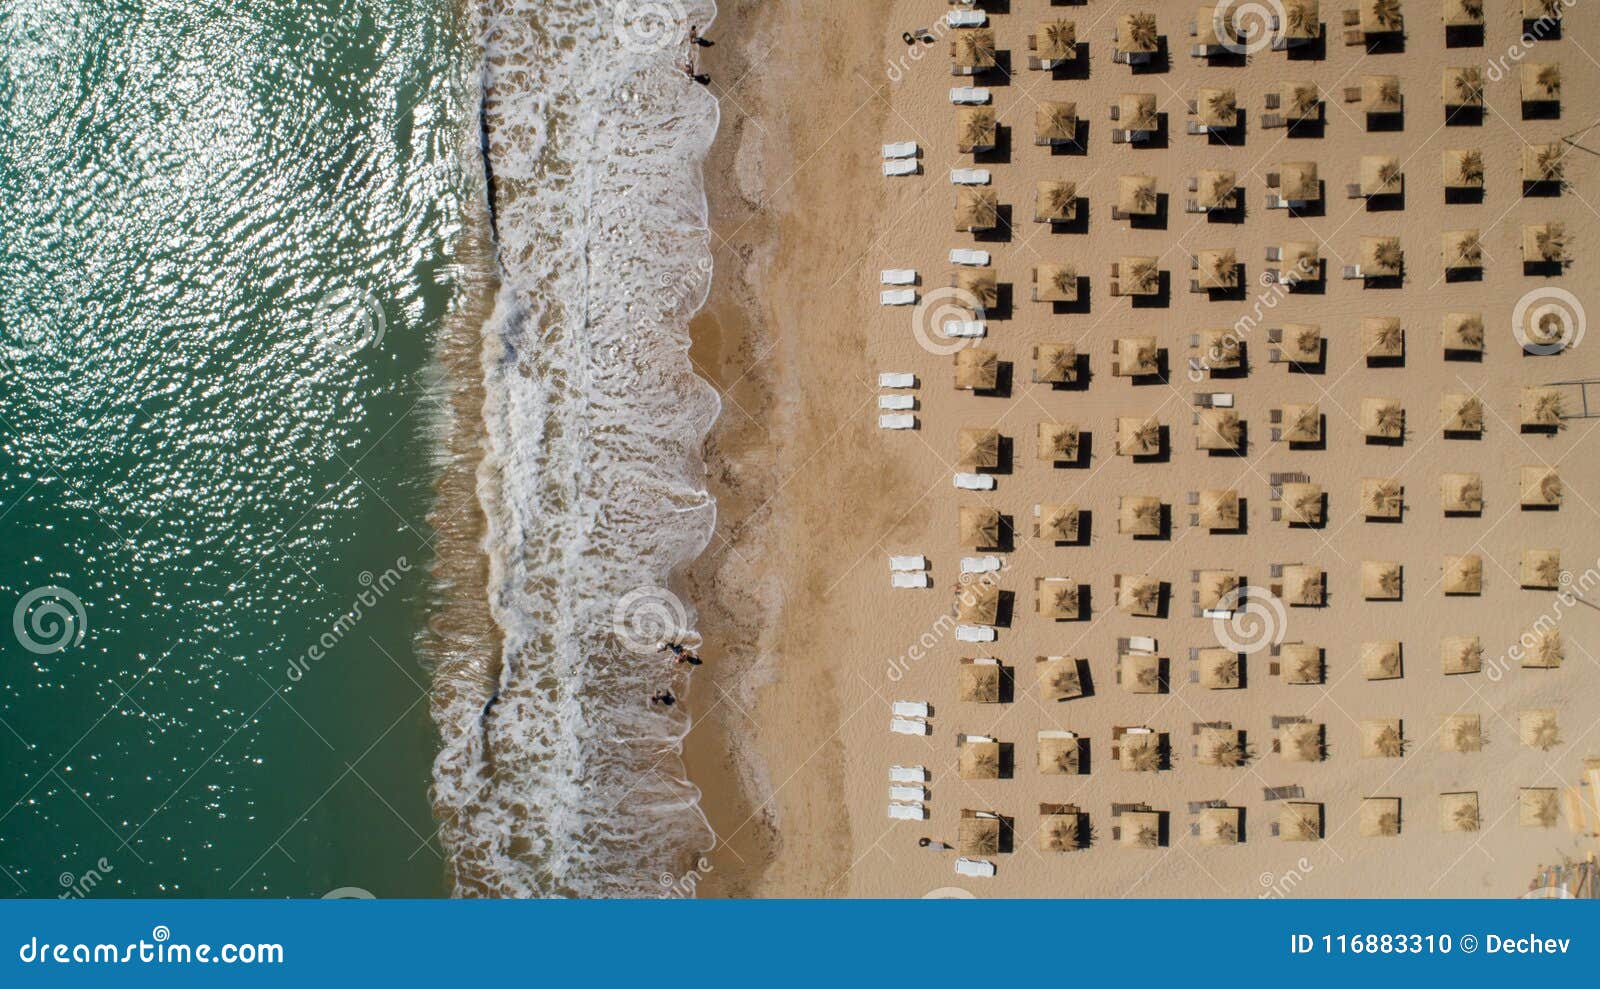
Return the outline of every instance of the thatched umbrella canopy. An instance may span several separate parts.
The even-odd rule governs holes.
[[[1232,87],[1202,87],[1198,90],[1196,104],[1196,114],[1200,123],[1208,127],[1229,128],[1236,126],[1238,122],[1237,93]]]
[[[1485,348],[1486,337],[1483,317],[1481,312],[1447,312],[1443,318],[1441,328],[1441,337],[1444,350],[1451,352],[1461,352],[1482,353]]]
[[[1279,87],[1280,105],[1286,117],[1291,121],[1313,121],[1321,118],[1323,101],[1320,90],[1314,81],[1301,79],[1285,81]]]
[[[1155,336],[1121,337],[1116,342],[1117,376],[1132,377],[1148,376],[1159,373],[1159,349]]]
[[[1040,731],[1037,736],[1038,744],[1037,768],[1041,775],[1075,775],[1079,773],[1082,747],[1080,740],[1071,732],[1059,731]],[[1056,701],[1061,698],[1048,698]],[[1074,668],[1073,677],[1077,676]]]
[[[1237,287],[1239,283],[1240,267],[1236,250],[1232,248],[1212,248],[1201,250],[1196,254],[1198,279],[1202,289],[1227,289]]]
[[[1034,35],[1036,56],[1046,63],[1077,59],[1077,49],[1076,26],[1074,21],[1058,18],[1047,21],[1038,21]]]
[[[1483,731],[1481,714],[1452,714],[1445,719],[1440,732],[1440,750],[1466,754],[1470,754],[1481,751],[1486,744]]]
[[[1408,743],[1403,734],[1403,728],[1401,718],[1362,720],[1359,725],[1361,758],[1399,758],[1405,754]]]
[[[1564,8],[1571,5],[1561,0],[1522,0],[1522,21],[1535,21],[1542,18],[1559,19],[1564,15]]]
[[[1394,561],[1364,561],[1361,570],[1361,589],[1363,598],[1367,600],[1399,600],[1402,593],[1402,566]]]
[[[1160,294],[1161,276],[1157,258],[1152,256],[1124,256],[1119,259],[1120,283],[1121,293],[1129,295],[1156,295]],[[1155,349],[1152,343],[1148,349],[1152,354]],[[1154,337],[1141,339],[1153,341]]]
[[[963,810],[959,827],[958,848],[959,855],[974,857],[988,857],[998,854],[1002,829],[999,817],[991,813]]]
[[[1234,409],[1202,409],[1198,414],[1197,437],[1196,441],[1198,449],[1222,451],[1237,451],[1244,439],[1244,422]]]
[[[1321,606],[1325,601],[1325,574],[1321,567],[1300,564],[1285,567],[1283,571],[1284,596],[1287,603],[1294,606]]]
[[[1359,26],[1363,33],[1369,35],[1380,35],[1401,32],[1403,28],[1402,0],[1363,0],[1359,10]]]
[[[1562,501],[1563,488],[1559,473],[1556,469],[1540,465],[1525,465],[1520,467],[1519,480],[1521,495],[1521,505],[1538,507],[1545,506],[1559,506]]]
[[[1309,404],[1286,404],[1282,409],[1282,418],[1287,427],[1282,434],[1284,441],[1291,443],[1316,443],[1321,441],[1323,428],[1320,407],[1316,402]]]
[[[1483,558],[1477,554],[1445,555],[1443,562],[1442,590],[1447,595],[1477,595],[1483,592]]]
[[[1139,653],[1123,653],[1119,658],[1119,664],[1121,683],[1125,690],[1132,693],[1154,694],[1161,692],[1160,658],[1154,655]],[[1152,735],[1126,735],[1122,751],[1123,768],[1139,768],[1129,765],[1130,752],[1136,752],[1138,746],[1146,744],[1145,739],[1153,746],[1156,736]],[[1127,738],[1139,741],[1128,742]]]
[[[1559,789],[1555,788],[1540,787],[1532,788],[1525,787],[1519,790],[1519,826],[1526,828],[1552,828],[1560,821]]]
[[[1279,819],[1279,836],[1284,841],[1316,841],[1322,837],[1323,821],[1323,804],[1298,801],[1286,801],[1281,808]]]
[[[1196,178],[1197,199],[1200,206],[1209,209],[1232,204],[1235,200],[1238,189],[1236,172],[1232,170],[1201,170]]]
[[[1483,103],[1484,78],[1481,68],[1474,66],[1456,66],[1443,69],[1441,88],[1442,100],[1447,108],[1460,107],[1481,107]]]
[[[1078,209],[1077,183],[1070,181],[1058,180],[1041,180],[1036,183],[1035,222],[1067,223],[1076,220]]]
[[[1368,797],[1361,802],[1359,816],[1359,832],[1364,837],[1392,837],[1400,834],[1401,822],[1401,802],[1399,798],[1379,797]]]
[[[1117,603],[1118,608],[1125,613],[1136,616],[1155,617],[1159,616],[1161,599],[1161,580],[1147,575],[1131,575],[1122,578]]]
[[[1564,661],[1564,647],[1562,635],[1558,628],[1543,630],[1535,628],[1524,635],[1520,643],[1527,646],[1523,653],[1522,667],[1533,669],[1558,669]]]
[[[1081,815],[1077,813],[1045,813],[1041,817],[1037,841],[1038,849],[1043,852],[1067,852],[1079,850],[1085,846],[1081,837]]]
[[[959,751],[958,774],[961,779],[998,779],[1000,772],[1000,743],[987,739],[980,740],[968,737],[961,745]]]
[[[1322,262],[1319,246],[1313,241],[1285,241],[1280,248],[1281,255],[1280,268],[1285,278],[1297,281],[1311,281],[1320,280],[1322,272]],[[1288,324],[1303,326],[1311,324]]]
[[[1402,644],[1397,640],[1383,640],[1381,641],[1366,641],[1361,644],[1359,655],[1364,678],[1368,680],[1384,680],[1401,678],[1403,674]]]
[[[999,205],[997,195],[992,188],[972,186],[959,186],[956,192],[957,201],[954,213],[954,224],[957,232],[971,232],[992,230],[997,226]]]
[[[1521,65],[1520,74],[1521,98],[1524,103],[1550,102],[1559,100],[1561,96],[1561,71],[1558,63],[1537,63],[1525,62]]]
[[[1524,426],[1540,427],[1559,426],[1566,410],[1563,396],[1557,388],[1549,387],[1524,387],[1521,391],[1519,402],[1520,424]]]
[[[1239,689],[1243,682],[1242,660],[1239,654],[1229,649],[1218,647],[1209,647],[1201,650],[1198,657],[1201,686],[1210,689]]]
[[[1119,98],[1119,118],[1128,130],[1139,132],[1155,132],[1159,127],[1158,104],[1154,93],[1124,93]]]
[[[1484,164],[1481,149],[1446,149],[1443,153],[1443,181],[1446,188],[1461,189],[1481,189],[1484,184]]]
[[[995,308],[998,302],[998,287],[997,274],[993,268],[961,268],[956,271],[954,278],[955,288],[964,295],[965,299],[970,300],[975,310],[986,310]]]
[[[1041,696],[1046,702],[1057,702],[1084,696],[1079,667],[1080,657],[1053,656],[1036,658],[1036,668]]]
[[[964,390],[989,391],[997,387],[999,367],[998,354],[994,351],[982,348],[968,347],[956,352],[953,358],[954,364],[954,388]]]
[[[1475,473],[1448,473],[1441,476],[1441,495],[1443,510],[1448,513],[1474,513],[1483,511],[1484,504],[1481,477]]]
[[[1075,381],[1077,377],[1078,353],[1076,344],[1065,342],[1044,342],[1035,346],[1033,375],[1035,381],[1043,383],[1067,383]]]
[[[966,427],[958,431],[958,466],[966,470],[998,467],[999,460],[1000,435],[997,429],[989,428]]]
[[[1440,654],[1442,671],[1447,675],[1461,675],[1481,672],[1483,657],[1483,649],[1480,637],[1473,635],[1468,636],[1449,636],[1441,639]]]
[[[1042,263],[1033,267],[1034,297],[1037,302],[1076,302],[1079,297],[1079,275],[1071,265],[1053,263]]]
[[[1304,364],[1315,364],[1321,361],[1323,354],[1323,334],[1320,324],[1302,323],[1285,323],[1283,327],[1283,352],[1290,360]]]
[[[1481,827],[1479,796],[1476,791],[1441,794],[1441,829],[1446,832],[1478,832]]]
[[[964,154],[991,150],[995,147],[997,136],[997,119],[993,106],[965,106],[958,108],[956,116],[956,141],[959,152]],[[961,187],[977,191],[979,187]]]
[[[1119,500],[1118,530],[1123,534],[1138,536],[1152,536],[1159,535],[1161,531],[1163,508],[1161,500],[1153,496],[1123,496]]]
[[[1402,273],[1404,257],[1399,238],[1394,236],[1363,236],[1360,242],[1361,266],[1366,276],[1391,277],[1398,276]]]
[[[1570,250],[1565,225],[1558,222],[1524,225],[1522,229],[1522,255],[1525,263],[1548,264],[1565,263],[1570,260]]]
[[[1047,462],[1075,461],[1079,457],[1080,443],[1080,432],[1078,424],[1049,421],[1038,423],[1037,446],[1037,453],[1040,460]]]
[[[1361,419],[1363,432],[1367,437],[1396,439],[1403,436],[1405,424],[1405,415],[1403,407],[1398,399],[1379,397],[1363,397],[1361,405]]]
[[[1520,573],[1521,586],[1534,589],[1558,589],[1562,583],[1561,555],[1559,549],[1526,549],[1522,555]]]
[[[1119,764],[1123,770],[1138,772],[1155,772],[1161,768],[1161,736],[1154,732],[1124,734],[1120,741]]]
[[[1124,847],[1151,850],[1161,847],[1161,813],[1153,811],[1125,811],[1120,817],[1120,837],[1119,844]]]
[[[1560,182],[1564,180],[1565,159],[1567,146],[1559,142],[1524,145],[1521,160],[1522,181],[1533,183]]]
[[[999,545],[1000,541],[1001,515],[997,509],[975,506],[962,506],[959,511],[959,541],[961,546],[967,548],[987,548]]]
[[[986,583],[974,583],[961,586],[956,595],[956,613],[958,621],[963,624],[994,625],[997,620],[1001,592],[998,586]]]
[[[1161,427],[1159,421],[1154,418],[1118,417],[1117,421],[1116,452],[1120,455],[1136,457],[1155,455],[1161,451]]]
[[[1315,40],[1321,34],[1320,7],[1318,0],[1289,0],[1284,5],[1284,14],[1281,32],[1283,37],[1299,41]]]
[[[1442,234],[1442,253],[1445,269],[1450,270],[1469,270],[1478,269],[1483,266],[1484,255],[1480,230],[1476,228],[1467,228],[1447,231]]]
[[[1236,530],[1240,524],[1240,502],[1238,492],[1234,489],[1208,489],[1200,492],[1198,508],[1199,524],[1205,528],[1215,530]]]
[[[1155,177],[1146,175],[1124,174],[1118,178],[1118,210],[1131,215],[1151,216],[1156,214],[1158,206],[1158,195]]]
[[[1287,524],[1320,525],[1324,522],[1325,494],[1322,485],[1306,482],[1289,482],[1282,485],[1283,518]]]
[[[1325,738],[1324,724],[1314,722],[1296,722],[1283,725],[1279,730],[1279,753],[1285,762],[1321,762],[1325,756],[1324,736]]]
[[[1198,584],[1199,602],[1203,610],[1212,610],[1222,606],[1225,598],[1242,587],[1242,579],[1235,570],[1200,570]]]
[[[1203,809],[1199,816],[1199,840],[1202,845],[1222,846],[1239,844],[1242,839],[1241,829],[1242,809],[1237,807],[1211,807]]]
[[[1314,202],[1321,199],[1322,194],[1318,168],[1316,162],[1287,162],[1279,165],[1280,177],[1280,190],[1283,198],[1291,203],[1305,203]]]
[[[986,27],[959,29],[952,34],[951,53],[955,67],[966,74],[996,68],[997,49],[993,29]]]
[[[1484,0],[1443,0],[1443,19],[1446,27],[1463,27],[1482,26],[1484,22]]]
[[[958,687],[960,700],[964,702],[983,703],[998,703],[1000,699],[1000,691],[1002,674],[1000,664],[994,661],[983,662],[969,659],[962,662],[958,669]]]
[[[1039,615],[1047,620],[1075,620],[1081,617],[1080,586],[1077,581],[1067,578],[1038,578],[1036,582],[1037,601],[1036,608]]]
[[[1216,8],[1212,5],[1202,5],[1197,8],[1193,24],[1192,45],[1211,48],[1234,44],[1238,41],[1235,25],[1226,18],[1226,9],[1223,17],[1216,16]]]
[[[1279,648],[1279,659],[1286,682],[1293,685],[1313,685],[1322,683],[1324,676],[1324,666],[1321,647],[1306,643],[1286,643]]]
[[[1154,53],[1158,50],[1160,34],[1156,16],[1148,11],[1119,15],[1117,23],[1116,40],[1116,52],[1126,54]]]
[[[1034,127],[1036,143],[1053,145],[1076,142],[1078,118],[1075,102],[1065,101],[1042,100],[1036,104]]]
[[[1231,328],[1220,327],[1201,330],[1199,334],[1199,349],[1206,366],[1214,370],[1232,370],[1242,366],[1243,354],[1243,342],[1239,334]]]
[[[1057,542],[1074,542],[1079,538],[1081,514],[1080,506],[1076,503],[1046,503],[1041,505],[1038,515],[1039,532],[1042,537]]]
[[[1360,160],[1360,192],[1365,196],[1393,195],[1403,191],[1403,173],[1399,158],[1392,155],[1363,155]]]
[[[1364,316],[1361,321],[1361,331],[1365,354],[1369,357],[1386,358],[1401,357],[1404,352],[1404,331],[1399,317],[1381,316]]]
[[[1368,518],[1398,518],[1402,516],[1404,500],[1404,488],[1397,478],[1373,477],[1365,477],[1362,481],[1362,490],[1361,499],[1363,515]]]
[[[1201,730],[1197,744],[1199,764],[1230,768],[1243,767],[1252,756],[1242,732],[1233,728],[1207,727]]]
[[[1484,427],[1485,410],[1481,398],[1467,393],[1447,392],[1441,398],[1441,421],[1445,432],[1459,434],[1482,434]]]

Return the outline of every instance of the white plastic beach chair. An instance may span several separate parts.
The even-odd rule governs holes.
[[[986,87],[968,87],[952,87],[949,92],[950,102],[959,105],[981,105],[988,104],[991,99],[990,90]]]
[[[953,264],[972,266],[986,266],[990,264],[990,253],[985,250],[977,249],[957,248],[950,251],[949,261]]]
[[[887,143],[882,146],[882,158],[887,159],[900,159],[915,158],[919,152],[918,143],[911,141]]]
[[[1203,617],[1210,619],[1216,619],[1227,620],[1232,618],[1234,612],[1224,609],[1208,609],[1203,612]]]
[[[916,720],[900,718],[894,718],[891,722],[891,732],[908,735],[928,735],[930,726],[925,722]]]
[[[959,489],[968,490],[993,490],[996,485],[995,478],[991,475],[972,473],[957,473],[954,477],[954,486]]]
[[[889,569],[896,572],[909,571],[924,571],[927,567],[927,560],[925,555],[890,555],[889,560]]]
[[[913,269],[882,269],[880,280],[882,285],[898,286],[915,285],[917,280],[917,272]]]
[[[906,766],[892,765],[889,771],[890,782],[924,782],[927,778],[926,768],[920,765],[914,766]]]
[[[891,803],[888,808],[888,815],[891,820],[926,820],[928,816],[926,808],[918,805],[904,804],[895,804]]]
[[[915,397],[907,394],[888,394],[878,396],[878,406],[879,410],[908,411],[915,408]]]
[[[992,642],[996,640],[997,634],[995,629],[989,626],[959,625],[956,631],[957,640],[964,642]]]
[[[1234,396],[1232,393],[1221,392],[1212,394],[1212,408],[1232,408],[1234,405]]]
[[[950,171],[952,185],[988,185],[991,180],[991,175],[988,169],[968,168],[957,168]]]
[[[977,574],[1000,571],[1001,561],[997,556],[981,556],[979,557],[963,557],[960,562],[960,572],[964,574]]]
[[[888,289],[880,292],[880,303],[885,306],[898,306],[915,304],[917,295],[915,289]]]
[[[881,388],[916,388],[915,374],[904,372],[880,372],[877,385]]]
[[[996,865],[992,862],[962,857],[957,859],[955,865],[955,872],[959,875],[970,877],[993,877],[996,873]]]
[[[894,701],[893,706],[893,714],[898,717],[917,718],[928,718],[929,710],[928,702],[906,701]]]
[[[928,793],[925,787],[919,785],[917,786],[900,785],[890,787],[890,799],[897,802],[912,803],[921,802],[928,799]]]
[[[981,10],[966,9],[947,12],[946,18],[947,24],[951,27],[981,27],[987,23],[987,13]]]
[[[1157,642],[1153,637],[1139,636],[1134,636],[1129,638],[1129,648],[1134,651],[1149,653],[1155,653],[1157,650]]]
[[[894,572],[892,576],[892,587],[899,589],[919,589],[931,587],[931,576],[925,572]]]
[[[981,338],[986,336],[986,322],[982,320],[950,320],[943,325],[943,332],[947,337],[956,338]]]
[[[911,413],[887,413],[879,416],[879,423],[880,429],[896,430],[917,428],[917,421],[915,415]]]
[[[918,174],[919,164],[915,159],[899,159],[901,160],[886,161],[883,165],[883,175],[888,176],[902,176]]]

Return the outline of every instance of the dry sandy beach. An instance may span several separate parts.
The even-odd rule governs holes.
[[[1600,745],[1596,596],[1600,580],[1600,477],[1591,417],[1532,432],[1519,426],[1525,388],[1600,377],[1596,343],[1585,339],[1555,355],[1526,355],[1512,332],[1513,309],[1528,292],[1561,288],[1595,311],[1597,91],[1600,10],[1583,1],[1566,8],[1561,35],[1520,51],[1522,4],[1489,1],[1480,45],[1448,47],[1438,4],[1405,3],[1403,52],[1345,44],[1344,4],[1322,3],[1323,58],[1305,60],[1268,48],[1238,59],[1191,58],[1193,4],[1017,1],[986,5],[1000,69],[953,77],[948,6],[939,0],[724,5],[702,62],[722,103],[723,124],[707,170],[717,249],[714,294],[695,326],[695,365],[725,396],[709,451],[719,533],[681,587],[700,612],[708,664],[694,688],[687,762],[720,842],[699,868],[701,895],[919,896],[953,886],[980,896],[1511,896],[1524,892],[1538,867],[1593,848],[1560,817],[1543,828],[1521,790],[1571,787]],[[975,349],[920,345],[912,324],[942,325],[925,307],[879,305],[882,269],[915,269],[919,299],[948,290],[952,248],[990,251],[1000,298]],[[1195,615],[1196,572],[1228,570],[1253,589],[1271,638],[1321,649],[1319,682],[1291,684],[1294,650],[1238,648],[1239,686],[1209,687],[1220,622]],[[964,556],[999,558],[997,640],[958,642],[954,617]],[[1001,217],[995,234],[958,232],[951,168],[987,168]],[[995,152],[960,154],[951,87],[987,86],[1000,129]],[[1234,455],[1199,450],[1196,393],[1229,393],[1244,435]],[[958,490],[961,429],[996,429],[1002,441],[993,490]],[[1152,71],[1112,60],[1121,16],[1152,12],[1164,43]],[[1080,69],[1029,69],[1029,35],[1053,19],[1074,22]],[[1190,376],[1193,334],[1223,329],[1244,343],[1244,373]],[[1224,141],[1187,131],[1202,87],[1233,91],[1244,126]],[[1325,274],[1292,292],[1264,280],[1269,249],[1313,244]],[[914,373],[915,430],[879,429],[880,372]],[[890,766],[926,767],[927,820],[890,820]],[[1188,213],[1189,180],[1205,171],[1233,172],[1242,211]],[[1563,140],[1564,185],[1523,196],[1524,148]],[[1244,521],[1230,533],[1191,523],[1190,492],[1236,490]],[[1442,91],[1455,66],[1481,70],[1484,108],[1447,125]],[[1524,269],[1526,226],[1564,223],[1570,264]],[[1079,139],[1071,149],[1035,145],[1038,110],[1054,100],[1075,103]],[[1033,221],[1039,181],[1074,182],[1080,219],[1059,227]],[[1036,346],[1072,344],[1085,375],[1065,388],[1034,380]],[[1325,573],[1324,604],[1292,607],[1265,597],[1300,564]],[[1233,251],[1237,289],[1193,293],[1190,255]],[[1532,669],[1511,649],[1531,626],[1560,627],[1560,668]],[[1046,700],[1036,658],[1078,658],[1085,696]],[[1321,90],[1320,127],[1264,127],[1304,80]],[[1441,329],[1449,313],[1482,315],[1483,354],[1446,358]],[[1346,265],[1373,266],[1369,238],[1397,238],[1405,255],[1401,279],[1345,279]],[[1082,537],[1069,546],[1035,534],[1035,505],[1076,504]],[[1112,596],[1117,576],[1162,582],[1160,616],[1129,615]],[[1076,424],[1084,452],[1071,467],[1039,458],[1040,423]],[[1321,204],[1299,210],[1267,208],[1303,161],[1316,163]],[[1163,429],[1155,457],[1118,455],[1116,420],[1156,418]],[[1449,150],[1482,152],[1482,197],[1446,195]],[[1523,67],[1559,64],[1560,104],[1523,112]],[[1068,265],[1082,292],[1073,305],[1033,301],[1033,270]],[[1156,219],[1113,219],[1124,175],[1154,180]],[[1404,489],[1399,521],[1366,518],[1363,478],[1395,479]],[[1082,620],[1051,621],[1036,606],[1046,577],[1080,589]],[[1558,548],[1568,591],[1526,588],[1525,552]],[[962,698],[964,659],[999,659],[998,703]],[[1481,274],[1446,279],[1447,233],[1477,230]],[[1002,386],[989,393],[955,389],[956,363],[992,351]],[[1321,524],[1289,526],[1299,489],[1274,494],[1274,474],[1320,486]],[[1363,319],[1399,320],[1404,355],[1369,362]],[[961,509],[997,511],[1001,546],[979,550],[961,540]],[[1041,731],[1076,736],[1077,772],[1040,772]],[[1134,115],[1127,94],[1152,95],[1160,129],[1150,142],[1113,142]],[[1396,76],[1404,110],[1383,120],[1345,90],[1384,88],[1367,77]],[[1560,508],[1524,508],[1523,467],[1560,475]],[[1158,499],[1154,537],[1119,532],[1119,499]],[[1155,258],[1163,290],[1151,301],[1117,295],[1139,258]],[[963,835],[994,877],[957,876],[956,852],[919,849],[919,836],[956,845]],[[885,178],[880,147],[903,140],[920,145],[919,174]],[[889,556],[925,555],[931,588],[892,588]],[[1446,674],[1442,640],[1478,636],[1480,671]],[[1041,849],[1044,806],[1076,825],[1077,851]],[[928,735],[890,733],[893,702],[927,702]],[[1138,345],[1151,336],[1161,374],[1131,379],[1112,372]],[[1320,328],[1321,363],[1274,362],[1302,333],[1291,324]],[[1313,445],[1274,440],[1313,403],[1322,433]],[[1444,411],[1479,402],[1482,433],[1444,433]],[[961,758],[962,735],[998,741],[999,778],[984,778],[984,749]],[[1346,186],[1391,178],[1382,157],[1401,171],[1387,200],[1348,197]],[[1228,737],[1251,753],[1244,766],[1207,765],[1213,740]],[[1480,593],[1446,594],[1461,562],[1481,558]],[[1149,729],[1161,750],[1152,771],[1137,756],[1122,729]],[[1369,600],[1382,583],[1363,564],[1399,564],[1398,599]],[[1447,514],[1442,504],[1476,474],[1482,508]],[[1404,410],[1399,440],[1368,441],[1386,404]],[[1155,638],[1154,658],[1119,658],[1119,639]],[[985,853],[985,825],[966,811],[1000,817],[999,850]],[[1548,749],[1528,744],[1552,714],[1560,737]],[[1399,643],[1398,666],[1383,664],[1366,643]],[[900,34],[922,26],[938,40],[907,47]],[[1581,392],[1565,386],[1568,414],[1581,413]]]

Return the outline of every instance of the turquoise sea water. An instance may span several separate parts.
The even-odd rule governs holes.
[[[435,740],[413,638],[427,605],[430,345],[453,292],[449,253],[464,194],[458,157],[470,53],[450,0],[0,0],[0,814],[0,894],[319,896],[345,886],[387,896],[443,893],[443,870],[427,798]]]

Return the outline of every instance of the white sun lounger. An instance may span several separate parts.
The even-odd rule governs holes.
[[[899,306],[915,304],[917,295],[915,289],[889,289],[880,292],[880,303],[885,306]]]
[[[899,572],[906,571],[924,571],[927,567],[927,558],[923,555],[890,555],[889,560],[889,567],[891,571]]]
[[[892,576],[892,587],[899,589],[918,589],[931,587],[931,576],[925,572],[894,572]]]
[[[918,785],[899,785],[890,787],[890,797],[891,801],[907,803],[916,803],[928,800],[928,793],[925,787]]]
[[[901,159],[883,162],[883,174],[890,177],[912,175],[917,174],[919,170],[919,163],[914,159]]]
[[[995,478],[991,475],[973,473],[956,473],[954,477],[954,486],[959,489],[968,490],[992,490],[996,487]]]
[[[991,181],[991,175],[988,169],[968,168],[951,169],[950,177],[953,185],[988,185]]]
[[[972,625],[959,625],[956,631],[957,640],[964,642],[994,642],[998,635],[993,627]]]
[[[951,87],[949,94],[951,104],[980,105],[989,104],[991,97],[990,90],[986,87],[968,87]]]
[[[1233,393],[1221,392],[1212,394],[1212,408],[1230,408],[1234,407],[1234,397]]]
[[[888,808],[888,815],[891,820],[926,820],[928,816],[926,808],[919,805],[907,804],[897,804],[891,803]]]
[[[879,416],[879,423],[880,429],[896,430],[917,428],[916,416],[911,413],[886,413]]]
[[[950,250],[949,263],[970,266],[986,266],[990,264],[990,252],[979,249],[958,248]]]
[[[955,865],[955,872],[959,875],[970,877],[992,877],[997,873],[995,864],[986,860],[971,859],[963,857],[957,859]]]
[[[998,572],[1002,566],[999,558],[995,556],[982,556],[980,557],[963,557],[960,562],[960,572],[966,574],[979,573]]]
[[[1157,651],[1157,641],[1152,637],[1138,636],[1134,636],[1129,638],[1128,644],[1130,649],[1137,652],[1154,653]]]
[[[943,325],[943,331],[946,336],[953,338],[981,338],[986,336],[986,322],[982,320],[950,320]]]
[[[882,157],[889,160],[915,158],[919,152],[918,143],[910,141],[887,143],[882,146]]]
[[[947,24],[951,27],[981,27],[987,23],[987,14],[983,10],[967,10],[948,11],[946,17]]]
[[[916,284],[917,272],[913,269],[883,269],[881,273],[880,281],[882,285],[899,286]]]
[[[929,715],[929,706],[927,702],[907,701],[894,701],[893,706],[893,714],[898,717],[925,718]]]
[[[878,397],[878,406],[879,410],[902,411],[909,411],[915,408],[915,397],[907,394],[885,394]]]
[[[880,372],[877,385],[881,388],[916,388],[916,379],[914,373],[902,372]]]
[[[892,765],[889,771],[890,782],[924,782],[927,778],[926,768],[920,765],[914,766],[906,766]]]
[[[891,732],[908,735],[927,735],[929,731],[929,725],[923,721],[901,718],[894,718],[891,722]]]

